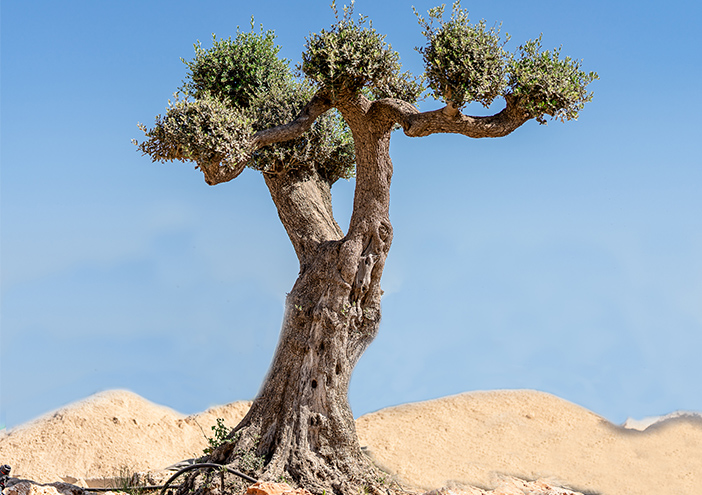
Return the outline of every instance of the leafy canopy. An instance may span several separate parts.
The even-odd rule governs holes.
[[[148,140],[138,144],[139,149],[155,161],[192,160],[202,166],[216,164],[220,167],[232,169],[239,163],[246,162],[248,167],[268,173],[280,173],[295,169],[315,168],[321,177],[332,183],[341,178],[349,178],[354,174],[355,158],[352,137],[343,120],[334,112],[328,112],[317,119],[312,128],[301,137],[254,151],[250,142],[255,132],[289,122],[297,116],[314,94],[314,89],[310,83],[295,78],[287,60],[278,58],[280,47],[274,44],[275,36],[274,31],[254,31],[252,21],[252,32],[243,32],[237,28],[237,37],[218,40],[213,34],[212,47],[205,50],[199,41],[195,45],[195,58],[190,61],[183,60],[188,69],[186,78],[165,116],[157,116],[153,130],[140,125]]]
[[[500,40],[499,28],[486,29],[485,20],[471,26],[467,11],[460,9],[460,3],[456,2],[453,6],[451,20],[443,21],[444,5],[428,10],[429,20],[426,20],[415,10],[419,22],[428,41],[427,46],[417,49],[424,57],[426,79],[435,99],[444,100],[460,107],[466,103],[474,101],[482,103],[486,107],[490,105],[496,97],[501,96],[505,87],[507,54],[503,48],[509,37],[504,42]],[[436,21],[439,27],[433,26]]]
[[[429,10],[427,21],[414,10],[428,42],[425,47],[417,48],[424,58],[426,78],[435,98],[460,107],[474,101],[489,106],[497,96],[509,97],[526,112],[528,116],[544,124],[546,115],[562,121],[576,119],[584,104],[592,99],[592,94],[585,87],[599,76],[593,72],[585,73],[581,68],[581,63],[570,58],[560,59],[560,48],[550,51],[542,51],[541,38],[530,40],[520,46],[514,54],[508,54],[503,48],[510,38],[507,33],[503,42],[499,27],[487,28],[484,20],[471,25],[467,11],[461,8],[460,1],[455,1],[449,21],[444,19],[444,5]]]
[[[506,93],[514,96],[522,108],[531,116],[541,123],[545,123],[544,115],[548,115],[562,121],[577,119],[578,112],[584,108],[584,104],[592,100],[593,93],[586,90],[588,84],[600,77],[594,72],[586,73],[580,69],[582,63],[567,57],[560,59],[561,47],[550,51],[542,51],[541,36],[535,40],[530,40],[518,48],[517,54],[511,56],[508,65],[508,83]]]
[[[182,89],[186,93],[196,98],[201,98],[210,95],[224,101],[229,105],[240,108],[249,108],[259,93],[286,83],[290,78],[289,61],[277,57],[281,47],[275,45],[275,34],[272,30],[255,32],[252,25],[252,32],[237,31],[236,39],[229,38],[218,40],[212,35],[212,48],[206,50],[199,41],[194,45],[195,57],[191,62],[181,58],[189,70]]]
[[[311,34],[307,39],[299,68],[306,78],[301,80],[292,73],[289,61],[280,58],[273,31],[254,30],[253,19],[250,33],[238,29],[235,38],[218,39],[213,35],[211,48],[195,43],[195,58],[183,61],[187,67],[186,78],[164,116],[157,116],[154,128],[139,127],[146,133],[146,141],[136,144],[155,161],[192,160],[202,167],[240,170],[241,164],[268,173],[315,169],[329,183],[353,176],[355,164],[354,148],[350,131],[336,111],[327,112],[317,119],[310,130],[296,139],[254,150],[252,142],[256,132],[293,121],[319,89],[333,99],[361,93],[373,98],[397,98],[414,104],[425,91],[421,83],[407,72],[402,73],[398,55],[365,17],[353,18],[353,1],[341,16],[333,3],[336,21],[330,29]],[[424,77],[434,98],[459,107],[474,101],[488,107],[500,95],[530,117],[544,124],[546,115],[563,121],[574,119],[593,95],[585,88],[598,77],[596,73],[581,71],[581,63],[568,57],[561,58],[560,49],[542,51],[541,37],[526,42],[510,55],[504,49],[510,35],[502,39],[499,26],[488,28],[484,20],[472,25],[467,13],[456,0],[449,20],[444,20],[444,5],[429,10],[427,21],[414,10],[428,44],[417,49],[423,56],[425,67]]]
[[[399,55],[384,41],[386,36],[378,34],[366,16],[359,16],[358,21],[353,18],[353,0],[350,7],[343,7],[344,16],[340,18],[334,2],[332,5],[337,21],[330,29],[311,34],[307,39],[300,69],[308,78],[327,90],[334,96],[344,93],[356,93],[366,88],[374,98],[395,97],[412,103],[416,102],[422,91],[422,87],[408,72],[400,73]]]
[[[237,109],[229,107],[219,100],[209,97],[193,101],[181,98],[176,93],[176,102],[170,102],[165,116],[158,115],[154,126],[151,130],[139,123],[139,128],[145,133],[147,140],[140,143],[135,143],[143,154],[151,156],[152,160],[161,162],[177,160],[182,161],[191,160],[202,166],[217,163],[224,168],[233,169],[242,161],[248,161],[250,153],[247,145],[253,134],[252,122],[249,116]]]

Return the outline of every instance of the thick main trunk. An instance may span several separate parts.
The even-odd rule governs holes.
[[[369,106],[350,101],[338,107],[352,129],[356,145],[357,174],[354,207],[348,233],[344,237],[332,214],[330,185],[311,170],[290,171],[280,175],[265,175],[266,183],[300,261],[300,274],[286,301],[286,308],[279,343],[266,379],[248,414],[230,435],[230,441],[213,451],[208,460],[247,470],[259,479],[276,481],[284,479],[316,493],[357,494],[362,489],[376,493],[383,485],[382,476],[360,449],[348,400],[348,388],[352,372],[360,357],[377,334],[381,315],[381,297],[380,280],[392,239],[392,229],[389,219],[389,191],[392,169],[389,153],[391,122],[375,129],[366,115]]]
[[[361,305],[352,301],[353,287],[340,278],[337,267],[343,241],[328,241],[319,246],[318,253],[310,267],[303,271],[287,298],[285,315],[279,343],[269,373],[259,394],[246,417],[236,428],[232,436],[236,441],[217,450],[211,458],[214,462],[236,463],[242,452],[251,452],[263,458],[265,469],[259,476],[268,480],[286,479],[317,493],[357,493],[359,486],[371,485],[373,468],[361,450],[357,439],[354,420],[348,401],[348,387],[352,371],[359,357],[377,333],[380,317],[380,304]]]

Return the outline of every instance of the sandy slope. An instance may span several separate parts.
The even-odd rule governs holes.
[[[11,464],[13,476],[44,482],[58,481],[67,476],[87,480],[93,478],[112,477],[118,475],[122,466],[134,471],[160,470],[184,459],[200,456],[207,445],[205,435],[214,436],[211,427],[218,417],[224,418],[226,425],[236,425],[248,410],[251,402],[238,402],[214,408],[202,413],[187,417],[168,408],[150,402],[131,392],[119,390],[100,393],[13,429],[0,437],[0,463]]]
[[[495,391],[469,393],[437,400],[386,409],[358,418],[357,427],[361,442],[381,465],[407,482],[426,488],[442,487],[451,480],[487,487],[492,487],[496,474],[505,473],[531,479],[550,477],[580,490],[608,495],[702,495],[702,421],[698,418],[676,418],[651,427],[642,432],[614,426],[592,412],[548,394],[531,391]],[[84,479],[113,476],[123,464],[135,470],[158,470],[183,459],[199,455],[206,444],[200,425],[208,434],[217,417],[224,417],[227,425],[233,426],[245,413],[250,403],[235,403],[189,417],[149,402],[131,392],[111,391],[88,398],[0,436],[0,462],[11,464],[14,475],[42,481],[55,481],[67,475]]]
[[[470,393],[382,410],[359,418],[357,428],[362,443],[368,445],[376,460],[409,482],[427,488],[441,486],[451,479],[481,486],[490,486],[495,473],[506,473],[530,479],[552,477],[582,491],[598,492],[609,495],[702,495],[702,421],[689,418],[668,421],[643,432],[618,427],[589,411],[552,395],[533,391],[494,391]]]

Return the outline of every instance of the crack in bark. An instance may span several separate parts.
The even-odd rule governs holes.
[[[373,268],[377,260],[377,256],[371,253],[361,256],[351,296],[351,302],[359,302],[368,290],[371,283],[371,277]]]

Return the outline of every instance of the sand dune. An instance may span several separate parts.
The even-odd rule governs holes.
[[[131,392],[119,390],[100,393],[65,407],[31,422],[12,429],[0,437],[0,461],[12,465],[12,475],[41,482],[59,481],[70,477],[84,480],[116,476],[124,466],[134,471],[160,470],[181,460],[200,456],[207,445],[205,435],[212,436],[211,427],[218,417],[224,418],[225,424],[235,426],[250,408],[250,402],[236,402],[187,417],[169,408],[152,403]]]
[[[470,393],[386,409],[358,418],[357,427],[360,440],[379,464],[406,482],[422,488],[434,489],[453,481],[489,488],[493,486],[498,474],[507,474],[529,479],[550,478],[584,492],[610,495],[702,495],[702,419],[693,415],[669,418],[642,431],[630,430],[612,424],[588,410],[548,394],[532,391],[494,391]],[[122,465],[139,471],[158,470],[181,460],[199,455],[207,444],[202,430],[208,434],[217,417],[223,417],[227,425],[233,426],[242,418],[249,406],[247,402],[238,402],[187,417],[126,391],[111,391],[93,396],[3,434],[0,438],[0,460],[13,466],[13,475],[47,482],[69,477],[86,479],[114,476]]]
[[[491,486],[497,472],[530,479],[554,478],[576,489],[609,495],[702,495],[702,421],[687,417],[667,421],[644,431],[628,430],[612,424],[588,410],[551,395],[533,391],[495,391],[470,393],[382,410],[359,418],[357,427],[362,443],[367,444],[376,460],[412,484],[428,488],[445,485],[449,479],[480,486]]]

